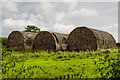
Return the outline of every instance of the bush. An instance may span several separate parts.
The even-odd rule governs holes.
[[[116,46],[119,47],[120,47],[120,43],[116,43]]]
[[[3,46],[7,46],[7,42],[8,38],[4,37],[1,37],[0,40],[0,44],[1,42]]]
[[[110,51],[109,50],[105,50],[105,51],[102,52],[104,53],[110,53]]]
[[[63,56],[59,55],[61,56],[56,57],[59,59],[63,58]]]

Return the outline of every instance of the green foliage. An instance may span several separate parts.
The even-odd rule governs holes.
[[[109,41],[108,40],[104,40],[103,44],[104,42],[104,48],[108,48],[109,46]]]
[[[25,28],[24,32],[30,32],[39,33],[40,32],[40,28],[37,27],[33,25],[29,25],[26,27]]]
[[[0,42],[3,46],[7,46],[7,42],[8,38],[4,37],[2,37],[0,38]]]
[[[119,47],[120,47],[120,43],[116,43],[116,46]]]
[[[104,50],[103,53],[110,53],[110,50]]]
[[[6,50],[3,50],[2,54],[4,54],[2,57],[3,61],[2,62],[2,70],[3,68],[2,74],[2,78],[44,78],[42,79],[49,78],[62,79],[68,79],[75,78],[79,80],[79,78],[105,78],[109,79],[114,78],[120,78],[120,53],[115,49],[100,51],[82,52],[60,52],[62,51],[56,52],[49,52],[48,54],[48,51],[30,52],[25,52],[9,50],[5,49]]]

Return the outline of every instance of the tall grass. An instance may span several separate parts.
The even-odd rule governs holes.
[[[60,79],[83,78],[120,78],[119,76],[120,72],[120,54],[117,49],[113,48],[109,49],[105,49],[96,51],[90,51],[82,52],[84,51],[76,52],[65,52],[60,51],[56,52],[44,51],[43,50],[30,52],[20,51],[12,51],[14,50],[4,48],[2,52],[3,56],[2,57],[2,69],[3,67],[2,76],[4,78],[44,78],[53,78]]]

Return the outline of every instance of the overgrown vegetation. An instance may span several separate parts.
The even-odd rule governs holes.
[[[116,46],[119,47],[120,47],[120,43],[116,43]]]
[[[116,46],[118,47],[118,51],[120,54],[120,43],[116,43]]]
[[[113,78],[120,78],[120,53],[118,53],[118,49],[113,49],[115,48],[104,50],[95,51],[85,52],[60,52],[62,51],[54,52],[43,51],[33,52],[14,51],[10,49],[6,49],[5,46],[2,51],[2,78],[41,78],[43,79],[48,78],[61,79],[79,78],[106,78],[110,79]]]
[[[0,44],[4,45],[2,46],[7,46],[7,42],[8,38],[4,37],[0,37]]]
[[[39,33],[40,32],[40,28],[37,27],[33,25],[29,25],[26,27],[25,28],[24,32],[30,32]]]
[[[114,78],[116,79],[120,78],[120,52],[119,54],[117,47],[116,49],[114,48],[101,50],[95,51],[81,52],[83,51],[77,52],[64,52],[60,51],[56,52],[44,51],[33,51],[29,52],[21,51],[14,51],[11,49],[6,49],[6,46],[4,46],[7,41],[7,38],[2,38],[3,42],[3,46],[1,50],[2,52],[2,70],[0,70],[0,74],[2,71],[2,77],[3,79],[8,78],[40,78],[44,80],[46,78],[53,78],[57,80],[59,79],[64,80],[75,78],[79,80],[80,78],[84,79],[83,78],[87,79],[88,78],[105,78],[110,79]]]

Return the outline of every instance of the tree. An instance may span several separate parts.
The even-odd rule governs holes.
[[[40,28],[37,27],[33,25],[28,25],[28,26],[24,28],[27,29],[23,31],[26,32],[30,32],[39,33],[40,32]]]

